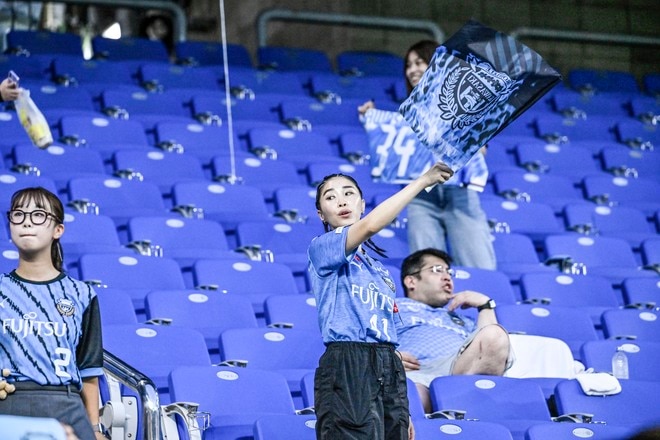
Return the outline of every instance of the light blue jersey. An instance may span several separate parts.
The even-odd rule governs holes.
[[[309,270],[313,291],[316,297],[320,326],[324,343],[352,341],[353,342],[390,343],[397,344],[397,339],[394,319],[396,309],[394,288],[395,284],[388,271],[380,262],[373,259],[359,248],[348,255],[344,254],[348,227],[341,227],[313,239],[308,250]]]
[[[410,352],[423,364],[437,359],[455,355],[468,337],[477,328],[474,320],[466,316],[451,312],[444,308],[435,308],[418,301],[408,298],[400,298],[397,303],[401,320],[397,320],[397,332],[401,351]]]

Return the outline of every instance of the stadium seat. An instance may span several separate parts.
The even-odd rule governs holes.
[[[300,440],[315,440],[316,436],[315,427],[317,418],[313,415],[270,415],[261,417],[257,419],[254,425],[254,440],[289,440],[293,439]]]
[[[311,49],[271,46],[263,46],[258,48],[257,57],[259,66],[282,71],[333,71],[329,58],[323,51]]]
[[[91,92],[93,98],[97,97],[97,94],[107,88],[129,85],[139,86],[139,85],[129,64],[117,61],[113,62],[100,60],[85,60],[80,57],[62,56],[55,57],[52,64],[53,76],[53,81],[58,84],[81,87],[86,89]]]
[[[509,171],[514,170],[519,171],[513,151],[515,147],[520,141],[521,138],[498,135],[489,141],[487,149],[484,156],[489,170],[489,177],[492,181],[492,175],[498,171]],[[530,136],[521,139],[528,144],[546,145],[546,142]]]
[[[311,332],[307,329],[285,328],[270,329],[266,328],[235,328],[225,330],[220,334],[219,343],[220,357],[223,363],[236,366],[244,366],[248,369],[257,369],[277,372],[286,377],[294,402],[299,401],[302,408],[301,381],[303,376],[317,368],[319,360],[325,349],[320,332]]]
[[[124,254],[128,251],[121,245],[119,236],[115,224],[110,217],[103,215],[95,215],[66,210],[64,217],[65,232],[60,240],[67,263],[72,260],[76,260],[85,253],[119,253]]]
[[[99,35],[93,37],[91,41],[94,57],[98,59],[106,59],[111,61],[130,60],[134,60],[142,62],[149,61],[161,61],[165,63],[169,62],[169,55],[165,46],[162,41],[138,37],[125,37],[118,39],[105,38]]]
[[[312,94],[323,101],[333,99],[359,99],[364,101],[371,100],[378,103],[378,107],[389,111],[390,107],[382,108],[390,103],[393,110],[399,107],[392,100],[389,92],[394,81],[392,77],[366,76],[342,76],[332,73],[318,73],[311,76],[310,84]]]
[[[273,327],[290,327],[298,329],[301,328],[312,330],[319,330],[317,305],[315,297],[307,294],[294,294],[292,295],[275,295],[267,297],[264,304],[264,314],[266,325]]]
[[[540,202],[530,202],[511,200],[506,200],[499,198],[494,199],[482,199],[481,204],[492,230],[496,233],[505,232],[524,234],[530,237],[536,243],[540,243],[546,236],[565,232],[557,218],[551,205]]]
[[[49,120],[54,119],[48,117],[48,113],[52,110],[62,110],[69,114],[74,114],[78,112],[85,114],[95,113],[95,108],[91,94],[85,88],[68,87],[58,86],[52,83],[31,83],[28,81],[22,81],[20,86],[30,91],[30,96],[44,114]]]
[[[229,71],[229,84],[233,95],[247,99],[259,100],[265,95],[275,94],[288,97],[299,96],[307,96],[308,92],[304,88],[305,77],[296,72],[261,70],[250,68],[245,68],[235,67]],[[217,71],[225,84],[227,82],[223,71]]]
[[[153,290],[147,294],[145,301],[146,319],[165,323],[169,325],[195,329],[203,335],[208,349],[211,354],[217,356],[218,352],[218,338],[223,331],[233,328],[257,328],[257,321],[251,303],[245,298],[235,295],[224,295],[220,292],[212,291],[178,290]]]
[[[203,125],[195,122],[188,123],[182,122],[161,122],[156,125],[155,130],[156,144],[162,149],[193,154],[205,165],[209,164],[213,156],[220,154],[230,154],[241,155],[240,143],[234,132],[233,137],[233,150],[231,149],[229,132],[226,126]],[[248,154],[244,150],[243,153]]]
[[[281,295],[298,294],[298,289],[292,271],[288,266],[282,264],[257,261],[206,259],[200,259],[193,265],[193,279],[196,288],[201,288],[209,290],[217,290],[232,295],[237,295],[249,298],[258,317],[263,317],[264,311],[264,300],[271,295]]]
[[[621,426],[636,430],[649,425],[657,425],[660,421],[657,409],[660,405],[660,382],[654,381],[621,380],[622,391],[618,394],[606,396],[590,396],[585,394],[576,380],[561,381],[557,386],[555,394],[555,399],[557,406],[557,410],[560,415],[573,414],[593,414],[593,423],[605,423],[609,426]]]
[[[619,347],[625,352],[628,359],[629,371],[629,375],[631,380],[657,381],[657,367],[660,363],[660,342],[655,342],[643,340],[626,341],[618,340],[601,340],[585,342],[581,348],[581,354],[580,358],[584,364],[586,368],[592,368],[597,372],[612,373],[612,357]]]
[[[170,394],[173,402],[194,402],[199,404],[199,412],[210,413],[210,423],[212,427],[204,432],[204,440],[223,440],[253,437],[253,424],[261,417],[268,415],[294,415],[295,411],[293,401],[285,378],[279,373],[250,368],[191,366],[175,368],[169,376]]]
[[[660,155],[650,151],[636,150],[618,146],[620,147],[609,147],[601,149],[600,156],[603,170],[607,171],[615,175],[631,176],[635,176],[648,179],[660,180]]]
[[[59,141],[67,145],[82,146],[99,151],[105,159],[109,159],[111,155],[116,149],[149,148],[149,143],[143,126],[138,121],[115,119],[102,116],[64,116],[60,122],[60,137]]]
[[[120,88],[105,90],[102,94],[100,100],[103,113],[140,122],[146,129],[150,129],[158,123],[169,121],[185,123],[189,121],[192,122],[189,109],[185,107],[182,99],[179,93],[165,91],[161,93],[151,93],[147,91],[135,91]]]
[[[40,176],[11,173],[5,170],[0,170],[0,212],[5,212],[9,210],[12,195],[18,190],[24,188],[41,186],[55,194],[59,193],[58,192],[55,182],[51,178]]]
[[[232,117],[235,123],[242,121],[252,121],[252,125],[258,125],[268,122],[274,124],[279,128],[284,128],[280,122],[279,114],[276,110],[279,104],[284,97],[289,95],[273,94],[264,94],[252,99],[247,98],[241,99],[232,97],[230,100]],[[219,119],[223,125],[227,125],[228,112],[226,104],[228,102],[224,93],[208,91],[202,94],[194,94],[191,98],[191,106],[192,116],[199,121],[207,125],[214,124],[218,124]]]
[[[138,73],[138,78],[142,86],[148,90],[160,91],[180,88],[212,90],[216,89],[220,91],[220,85],[218,79],[213,71],[207,68],[201,67],[193,67],[160,63],[146,63],[140,66]]]
[[[641,251],[643,262],[646,266],[652,266],[655,270],[660,271],[660,239],[657,235],[644,239],[641,244]]]
[[[519,166],[532,173],[565,176],[578,183],[583,177],[592,174],[600,174],[602,171],[592,156],[591,151],[586,148],[573,145],[560,145],[550,144],[540,145],[537,143],[519,143],[514,150]]]
[[[130,295],[120,289],[100,289],[96,290],[101,316],[101,321],[103,326],[134,324],[138,323],[137,318]]]
[[[621,426],[610,426],[602,424],[588,423],[556,423],[545,423],[531,426],[526,433],[525,440],[538,440],[561,439],[567,440],[588,438],[596,440],[619,440],[630,437],[635,432],[629,428]]]
[[[598,335],[588,312],[570,307],[550,307],[539,305],[523,304],[519,305],[506,305],[498,306],[496,310],[497,321],[511,333],[516,333],[543,336],[561,339],[571,348],[574,358],[579,358],[579,349],[584,342],[598,339]]]
[[[223,45],[217,42],[209,41],[177,41],[174,46],[177,62],[184,65],[200,66],[213,65],[222,65],[224,61],[223,49]],[[227,51],[227,57],[228,65],[232,67],[252,67],[252,62],[251,57],[246,47],[241,44],[232,43],[226,45]]]
[[[551,421],[550,414],[541,388],[536,384],[525,379],[518,379],[495,376],[472,375],[464,376],[459,376],[438,377],[432,381],[429,388],[434,411],[465,411],[464,415],[466,419],[470,419],[501,424],[508,428],[514,439],[522,439],[528,427],[534,424]]]
[[[174,260],[167,258],[157,258],[127,253],[123,255],[111,254],[85,254],[80,257],[78,270],[80,279],[91,284],[98,289],[107,287],[115,289],[122,289],[131,296],[137,314],[144,310],[144,299],[149,291],[163,289],[185,289],[184,280],[179,267]]]
[[[605,311],[602,316],[602,324],[605,337],[612,339],[632,339],[642,341],[660,342],[660,322],[657,310],[619,309]]]
[[[660,132],[655,125],[646,123],[630,118],[620,120],[616,123],[615,130],[618,141],[635,149],[652,150],[660,144]]]
[[[619,307],[619,301],[609,280],[605,278],[592,275],[585,276],[577,275],[546,273],[525,273],[520,279],[520,286],[523,302],[533,304],[546,305],[550,307],[558,306],[575,308],[589,313],[595,326],[600,325],[600,319],[603,312],[607,310]]]
[[[274,193],[274,198],[275,212],[279,215],[285,215],[297,221],[301,221],[309,223],[317,222],[321,225],[321,221],[318,216],[315,204],[316,188],[306,185],[301,185],[296,187],[292,187],[278,188]]]
[[[340,73],[348,75],[367,76],[374,76],[399,77],[404,69],[404,61],[402,57],[388,52],[378,51],[348,50],[339,53],[336,57],[337,69]]]
[[[584,178],[583,183],[585,197],[595,201],[596,203],[603,204],[614,203],[639,209],[643,211],[648,215],[652,215],[660,206],[660,182],[653,180],[649,180],[642,178],[628,178],[620,176],[592,176]]]
[[[556,272],[556,269],[542,264],[540,260],[532,239],[527,235],[515,233],[494,233],[492,241],[495,253],[497,264],[497,270],[506,274],[513,283],[518,283],[520,276],[526,273],[543,272]]]
[[[284,100],[281,104],[281,120],[285,123],[297,126],[302,123],[310,127],[313,132],[317,126],[336,125],[346,127],[357,127],[361,128],[357,110],[358,106],[363,104],[365,100],[360,98],[346,99],[342,99],[340,103],[331,102],[326,104],[314,98],[302,99],[298,98]]]
[[[634,208],[623,206],[610,206],[587,204],[569,204],[564,207],[563,213],[567,229],[590,235],[599,235],[624,239],[635,249],[639,249],[642,241],[646,239],[657,235],[652,229],[643,212]]]
[[[614,117],[624,117],[629,115],[627,106],[631,97],[631,93],[598,93],[594,94],[588,93],[582,93],[571,90],[564,91],[555,93],[551,98],[552,105],[555,112],[565,115],[583,115],[587,117],[597,115],[608,115]]]
[[[19,55],[0,54],[0,71],[5,72],[12,70],[16,73],[23,79],[31,79],[41,81],[47,81],[51,78],[50,70],[50,66],[53,61],[53,55],[49,52],[48,54],[38,55],[27,57]]]
[[[178,367],[189,366],[211,367],[211,362],[203,336],[196,330],[184,327],[160,325],[133,324],[109,325],[103,327],[103,348],[149,377],[155,384],[160,396],[160,404],[169,403],[169,389],[168,378],[171,371]]]
[[[471,290],[483,293],[496,301],[497,305],[516,304],[516,296],[510,283],[509,279],[504,273],[499,271],[475,268],[470,267],[454,266],[455,274],[453,278],[454,288],[455,293],[465,290]],[[459,313],[467,315],[476,319],[478,312],[473,308],[469,308],[464,310],[460,310]]]
[[[637,95],[632,97],[630,101],[630,108],[632,116],[643,121],[651,121],[660,114],[660,105],[656,99],[650,96],[641,96]]]
[[[591,140],[604,141],[616,141],[617,139],[612,129],[615,122],[611,116],[590,116],[585,119],[578,119],[550,113],[548,114],[540,114],[536,119],[536,135],[541,138],[552,143],[561,143]]]
[[[304,179],[298,174],[297,169],[293,162],[282,159],[275,160],[269,159],[262,159],[255,157],[237,157],[232,161],[231,156],[225,155],[215,155],[211,162],[211,172],[215,181],[222,182],[232,178],[232,173],[239,178],[241,183],[247,185],[259,188],[262,192],[263,196],[266,201],[272,201],[276,189],[287,186],[297,186],[304,183]]]
[[[506,427],[499,423],[494,423],[482,421],[462,420],[428,419],[418,419],[413,421],[415,432],[415,437],[421,440],[428,439],[473,439],[486,438],[494,440],[513,440],[511,433]]]
[[[314,406],[314,389],[315,375],[315,371],[309,372],[303,375],[300,385],[303,407],[305,408],[312,409]]]
[[[660,91],[660,73],[646,73],[642,78],[643,85],[644,91],[647,95],[653,96],[657,95]]]
[[[82,40],[80,36],[74,33],[66,32],[37,31],[12,29],[6,36],[7,48],[5,52],[22,56],[64,54],[82,56]]]
[[[655,308],[660,302],[660,281],[656,278],[650,277],[648,278],[629,278],[624,280],[622,284],[622,288],[625,304],[630,306],[634,306],[642,308]]]
[[[628,72],[600,69],[577,68],[569,71],[567,79],[569,84],[573,89],[578,90],[584,89],[605,92],[625,92],[636,93],[640,91],[633,73]]]

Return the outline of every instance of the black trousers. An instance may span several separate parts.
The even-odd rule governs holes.
[[[381,344],[350,342],[338,342],[329,344],[319,363],[315,376],[314,395],[317,420],[316,427],[317,440],[408,440],[409,415],[406,376],[403,366],[392,344]]]

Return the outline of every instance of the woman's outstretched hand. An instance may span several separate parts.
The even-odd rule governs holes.
[[[443,184],[452,177],[454,173],[450,167],[442,162],[436,162],[429,170],[424,173],[421,177],[427,180],[427,186],[431,186],[437,184]]]

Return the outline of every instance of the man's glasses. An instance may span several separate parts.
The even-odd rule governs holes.
[[[425,270],[430,270],[434,273],[444,274],[445,273],[449,275],[450,277],[454,277],[455,273],[456,272],[452,269],[441,265],[434,265],[429,267],[423,268],[418,271],[410,273],[409,275],[415,275],[420,273]]]
[[[47,212],[43,210],[36,210],[29,212],[24,211],[20,210],[12,210],[7,212],[7,216],[10,223],[17,225],[24,223],[25,219],[29,217],[32,224],[37,225],[41,225],[45,223],[48,219],[50,217],[57,219],[54,215]]]

